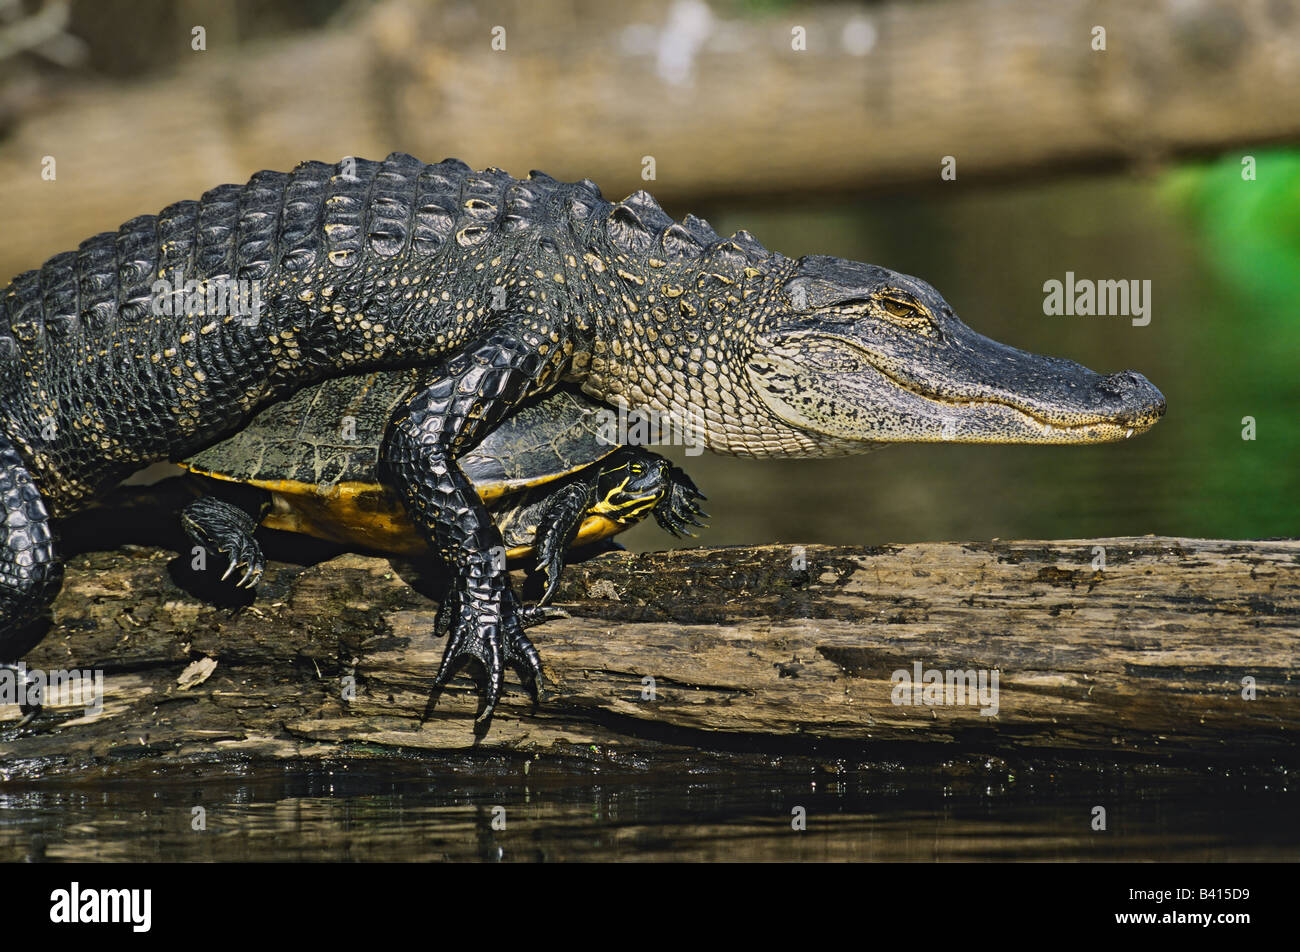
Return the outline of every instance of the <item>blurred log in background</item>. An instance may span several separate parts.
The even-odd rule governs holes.
[[[678,213],[701,195],[807,194],[938,183],[941,160],[950,154],[963,181],[1059,173],[1072,168],[1116,168],[1300,136],[1300,4],[1293,0],[1189,0],[1173,3],[954,0],[775,7],[683,0],[609,5],[601,0],[496,3],[316,0],[300,4],[151,0],[135,3],[5,0],[0,35],[0,196],[6,234],[25,237],[0,246],[0,271],[9,277],[101,230],[263,168],[289,168],[305,158],[378,157],[399,149],[433,162],[451,153],[478,167],[498,165],[517,175],[539,167],[558,177],[592,177],[615,197],[645,186],[644,159],[655,160],[651,190]],[[56,181],[40,178],[45,155],[57,161]],[[194,27],[203,27],[206,50],[192,50]],[[1105,50],[1094,49],[1097,27],[1105,29]]]

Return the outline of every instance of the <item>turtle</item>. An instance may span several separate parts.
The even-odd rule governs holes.
[[[223,581],[242,568],[237,587],[254,588],[265,570],[265,559],[255,533],[259,525],[387,554],[426,556],[434,551],[409,518],[399,498],[378,476],[381,441],[391,416],[421,381],[420,368],[326,379],[264,409],[236,434],[180,460],[181,467],[202,480],[207,492],[184,507],[179,517],[187,535],[214,557],[229,560]],[[651,514],[663,529],[678,538],[707,523],[698,503],[706,499],[683,469],[643,447],[617,444],[600,405],[577,390],[557,389],[513,412],[457,460],[501,530],[507,562],[533,556],[546,581],[538,607],[553,599],[569,547],[605,542]],[[532,623],[545,618],[531,613]]]

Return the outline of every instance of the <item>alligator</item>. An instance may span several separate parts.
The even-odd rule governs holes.
[[[380,474],[453,577],[456,606],[434,691],[466,663],[479,671],[481,723],[490,719],[511,667],[537,700],[542,677],[538,653],[524,631],[527,616],[496,553],[503,539],[456,458],[521,404],[565,382],[614,407],[664,415],[688,427],[712,451],[752,457],[817,457],[857,453],[892,442],[1087,443],[1122,439],[1151,426],[1165,411],[1164,397],[1137,372],[1101,375],[1071,361],[1024,352],[971,331],[929,283],[885,268],[817,254],[794,259],[769,251],[745,230],[722,238],[700,217],[672,220],[644,190],[611,204],[590,179],[568,184],[536,171],[519,180],[494,167],[479,172],[452,158],[432,165],[395,153],[382,161],[305,162],[290,172],[258,171],[246,185],[224,185],[93,237],[10,282],[0,308],[0,660],[22,653],[62,582],[56,523],[152,461],[180,460],[238,431],[259,409],[319,380],[385,368],[423,368],[420,383],[391,419],[381,447]]]

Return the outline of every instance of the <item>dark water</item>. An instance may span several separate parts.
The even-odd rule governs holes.
[[[7,785],[0,794],[0,861],[118,860],[271,861],[508,861],[1171,860],[1192,861],[1293,860],[1300,854],[1294,779],[1283,773],[1198,770],[1189,773],[971,759],[965,762],[786,765],[777,760],[761,768],[701,766],[686,755],[654,763],[566,765],[495,760],[441,764],[345,762],[290,768],[211,767],[169,771],[142,781]],[[1107,830],[1090,828],[1096,806],[1107,809]],[[206,831],[192,829],[195,806],[206,811]],[[806,829],[791,828],[795,808],[806,811]]]

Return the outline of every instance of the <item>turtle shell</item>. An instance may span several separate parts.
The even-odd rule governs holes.
[[[236,434],[185,459],[183,466],[202,475],[279,489],[286,482],[317,487],[322,493],[341,483],[375,485],[380,445],[391,417],[427,374],[427,370],[416,369],[328,379],[266,408]],[[614,452],[619,446],[602,438],[598,413],[604,407],[577,392],[559,389],[514,411],[479,443],[458,457],[458,465],[485,499],[542,484],[580,470]]]
[[[181,465],[200,476],[252,486],[270,492],[271,506],[261,520],[266,527],[390,553],[417,555],[428,553],[428,544],[411,523],[395,494],[376,479],[381,440],[393,414],[428,375],[416,369],[328,379],[264,409],[240,432],[181,461]],[[518,408],[457,461],[500,525],[510,559],[528,555],[534,542],[534,507],[551,487],[619,449],[601,436],[601,405],[574,391],[557,390]],[[593,514],[582,522],[575,545],[611,537],[627,526]]]

